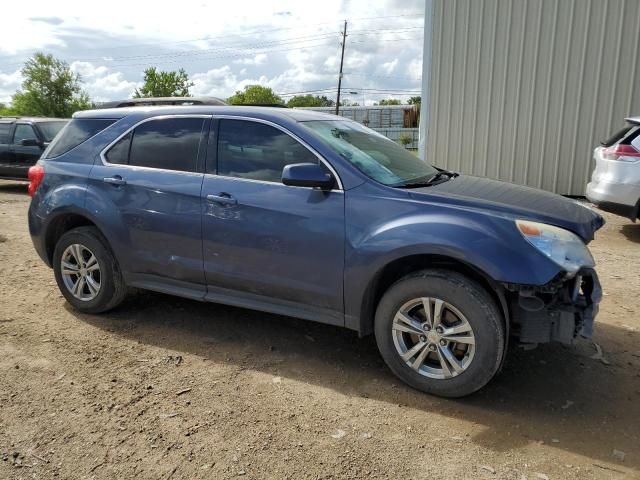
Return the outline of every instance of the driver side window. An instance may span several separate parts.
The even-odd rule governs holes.
[[[39,140],[35,133],[31,125],[21,124],[17,124],[14,135],[14,139],[13,143],[19,145],[22,140]]]
[[[266,124],[250,121],[230,119],[220,119],[217,153],[217,175],[273,182],[280,182],[283,168],[288,164],[303,163],[313,163],[318,164],[318,158],[304,146],[285,132]]]

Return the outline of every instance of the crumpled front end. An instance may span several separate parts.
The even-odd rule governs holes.
[[[512,315],[512,334],[518,337],[521,343],[532,344],[555,342],[570,344],[578,337],[591,338],[593,333],[594,321],[599,309],[599,304],[602,298],[602,290],[596,271],[591,268],[583,268],[572,278],[558,277],[544,286],[532,286],[508,284],[504,286],[509,293],[510,307]]]

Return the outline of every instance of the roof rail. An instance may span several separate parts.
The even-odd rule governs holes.
[[[285,105],[276,103],[246,103],[248,104],[243,104],[231,105],[234,106],[240,106],[238,107],[247,106],[268,107],[285,108],[290,108]]]
[[[145,98],[138,98],[115,101],[105,102],[96,106],[95,109],[120,108],[138,106],[176,106],[185,105],[189,106],[198,105],[212,105],[223,106],[228,104],[224,101],[215,97],[149,97]]]

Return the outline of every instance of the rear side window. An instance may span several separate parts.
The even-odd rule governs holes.
[[[130,131],[128,134],[123,137],[109,150],[105,156],[107,161],[113,164],[128,164],[129,152],[131,142],[132,134]]]
[[[294,163],[318,163],[317,157],[305,147],[289,135],[271,126],[256,122],[240,120],[224,120],[220,121],[217,159],[218,175],[251,179],[274,182],[280,182],[283,169],[286,165]]]
[[[111,119],[73,119],[67,125],[60,134],[54,140],[45,156],[48,158],[57,157],[69,151],[87,140],[103,130],[115,122],[117,120]]]
[[[9,134],[11,130],[12,124],[10,123],[0,123],[0,144],[8,144],[9,142]]]
[[[111,147],[105,156],[108,163],[121,164],[128,164],[134,166],[179,171],[194,172],[198,171],[197,163],[198,153],[204,122],[204,118],[190,118],[170,118],[147,121],[136,128]]]

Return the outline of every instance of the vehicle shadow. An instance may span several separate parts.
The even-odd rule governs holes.
[[[622,467],[640,468],[640,444],[637,427],[640,416],[640,361],[633,368],[617,347],[628,340],[629,332],[610,325],[600,325],[596,340],[603,346],[609,365],[590,357],[595,351],[591,342],[584,341],[576,346],[545,345],[531,351],[513,348],[501,373],[484,389],[469,398],[454,400],[442,399],[418,392],[404,385],[389,372],[378,353],[373,337],[359,339],[356,333],[335,327],[238,308],[203,303],[142,291],[116,311],[100,316],[82,315],[67,306],[69,311],[83,321],[114,334],[143,343],[203,357],[216,362],[233,364],[265,373],[329,388],[349,396],[373,399],[421,411],[449,416],[484,426],[483,431],[471,439],[475,443],[499,452],[505,452],[538,441],[597,461],[616,462]],[[625,451],[626,457],[623,464],[611,456],[614,449]]]
[[[28,185],[27,181],[6,181],[0,180],[0,193],[15,194],[22,194],[27,195],[27,189]]]
[[[622,234],[629,240],[636,243],[640,243],[640,224],[624,224],[621,229]]]

